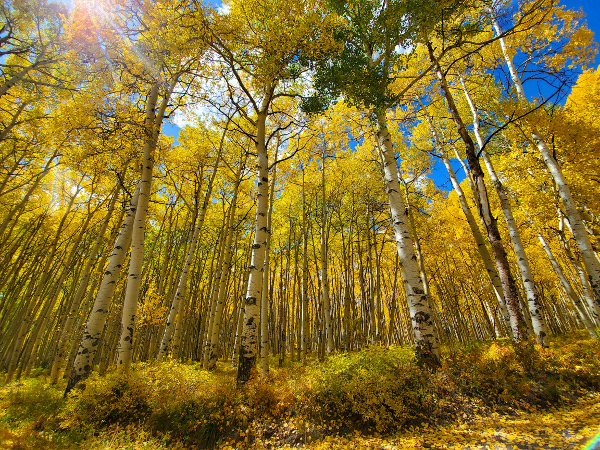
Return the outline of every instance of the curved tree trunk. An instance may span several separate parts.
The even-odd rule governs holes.
[[[560,197],[564,205],[574,238],[580,251],[593,293],[595,304],[600,308],[600,263],[596,257],[588,235],[570,190],[559,165],[541,135],[536,129],[532,127],[531,136],[532,140],[542,156],[544,162],[555,182]],[[499,40],[505,60],[518,96],[521,101],[527,101],[522,83],[505,45],[504,40],[501,36]],[[499,37],[502,33],[495,16],[492,11],[492,18],[494,27]]]
[[[109,310],[110,302],[114,293],[121,269],[130,246],[133,224],[140,191],[139,183],[130,201],[130,205],[128,209],[115,242],[89,317],[74,361],[69,380],[65,392],[65,396],[81,381],[85,380],[91,373],[93,361],[99,346]]]
[[[544,348],[548,347],[546,336],[547,332],[545,321],[541,313],[541,306],[539,300],[539,295],[535,285],[528,258],[523,245],[517,225],[512,212],[512,208],[504,187],[494,169],[490,158],[485,148],[484,140],[480,132],[478,113],[467,90],[463,79],[461,77],[461,82],[465,96],[470,107],[473,117],[473,126],[475,135],[486,167],[492,183],[500,200],[506,223],[516,256],[524,288],[526,294],[533,331],[537,340]]]
[[[473,141],[468,133],[451,94],[444,74],[434,54],[430,42],[428,48],[431,61],[434,66],[434,70],[438,77],[441,88],[447,101],[449,110],[456,125],[459,134],[465,145],[467,159],[475,187],[475,197],[479,214],[485,226],[502,285],[510,318],[511,327],[515,340],[519,341],[526,338],[527,332],[523,317],[520,308],[516,284],[510,271],[510,267],[497,225],[497,220],[491,213],[488,195],[484,180],[484,175],[479,162]]]
[[[115,204],[120,192],[120,186],[118,186],[115,191],[109,205],[108,210],[91,252],[87,260],[81,275],[77,290],[71,302],[68,313],[67,319],[62,328],[60,336],[56,355],[52,367],[50,377],[50,383],[55,384],[58,380],[63,365],[67,355],[67,347],[82,299],[89,283],[91,270],[103,242],[105,233],[109,225],[114,209]]]

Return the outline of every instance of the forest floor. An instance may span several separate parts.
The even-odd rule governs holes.
[[[530,344],[523,346],[501,341],[444,347],[441,370],[431,372],[417,364],[410,349],[373,347],[355,352],[330,356],[323,363],[312,359],[307,367],[288,362],[280,369],[274,359],[270,378],[265,382],[253,379],[241,389],[235,386],[235,368],[221,362],[213,373],[202,370],[199,364],[181,364],[170,361],[137,364],[128,376],[110,371],[104,378],[96,375],[87,380],[85,388],[63,398],[64,381],[54,386],[48,384],[45,371],[40,369],[31,377],[0,388],[0,449],[39,449],[58,450],[86,448],[91,450],[130,449],[158,450],[210,448],[233,449],[251,448],[366,449],[571,449],[600,450],[600,344],[580,335],[552,338],[550,349],[542,350]]]

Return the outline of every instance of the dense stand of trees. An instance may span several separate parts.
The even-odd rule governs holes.
[[[333,1],[318,2],[277,0],[233,1],[217,12],[196,1],[77,0],[70,9],[51,1],[3,2],[0,44],[0,363],[6,382],[29,375],[36,366],[49,368],[52,382],[68,377],[67,392],[94,371],[128,370],[132,362],[167,358],[198,362],[210,370],[220,358],[238,365],[238,382],[247,381],[258,362],[262,378],[268,376],[270,361],[298,360],[375,345],[413,345],[419,360],[434,369],[439,363],[439,344],[506,337],[520,341],[533,337],[544,347],[547,335],[585,328],[596,340],[600,317],[600,205],[598,201],[600,71],[585,70],[597,48],[579,15],[550,0],[530,0],[516,6],[509,2]],[[174,138],[164,132],[166,122],[188,115],[191,122]],[[431,178],[433,166],[447,169],[450,193]]]

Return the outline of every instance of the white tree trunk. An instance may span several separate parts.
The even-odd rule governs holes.
[[[267,225],[268,201],[268,155],[266,145],[266,127],[267,111],[270,101],[270,95],[266,95],[256,118],[257,183],[257,198],[255,232],[250,265],[248,284],[245,302],[243,329],[242,333],[237,376],[237,382],[242,383],[248,381],[251,375],[251,370],[255,365],[257,354],[257,331],[259,316],[259,301],[262,291],[262,284],[267,236],[269,232]]]
[[[84,380],[90,375],[94,358],[99,345],[106,320],[109,310],[110,302],[114,293],[124,261],[130,247],[133,224],[140,191],[140,184],[138,183],[114,245],[91,311],[73,365],[65,393],[66,396],[76,384]]]
[[[56,355],[52,367],[50,377],[50,383],[53,384],[57,383],[62,367],[67,356],[67,347],[82,299],[88,286],[91,270],[103,242],[105,234],[110,222],[114,209],[115,204],[120,192],[120,186],[118,186],[115,191],[109,205],[107,213],[100,229],[92,250],[89,255],[81,275],[79,284],[70,306],[67,319],[62,328],[60,336]]]
[[[536,129],[532,128],[531,134],[532,140],[541,154],[545,164],[554,180],[560,197],[564,205],[567,217],[571,226],[572,232],[582,257],[583,261],[593,293],[595,304],[600,308],[600,264],[596,257],[588,235],[568,185],[560,167],[540,134]],[[524,89],[511,57],[508,53],[503,38],[500,36],[499,40],[505,60],[520,101],[527,101]],[[492,13],[493,24],[498,36],[502,34],[501,30],[494,14]]]
[[[490,158],[484,147],[485,144],[482,136],[480,130],[478,113],[469,94],[463,79],[461,76],[461,81],[464,93],[471,110],[473,117],[473,123],[474,131],[488,174],[500,200],[505,220],[513,246],[527,299],[528,307],[531,319],[533,330],[537,340],[544,348],[548,347],[546,336],[547,332],[545,321],[541,313],[541,308],[539,302],[539,295],[535,286],[533,275],[531,271],[528,258],[525,252],[517,225],[512,212],[512,208],[504,187],[497,175],[494,169]]]
[[[326,344],[326,349],[328,354],[333,351],[333,331],[332,327],[329,285],[328,270],[328,226],[326,200],[326,165],[325,167],[326,156],[325,149],[323,149],[322,160],[322,212],[321,235],[321,250],[320,254],[321,262],[321,279],[323,302],[323,309],[325,326]]]
[[[144,253],[144,243],[147,212],[151,193],[152,175],[154,163],[154,153],[162,124],[165,111],[176,82],[176,80],[171,83],[164,96],[159,111],[155,112],[160,84],[157,80],[150,90],[147,98],[145,126],[146,138],[144,148],[139,198],[132,233],[130,263],[125,296],[122,313],[121,330],[117,353],[117,367],[125,372],[129,370],[132,357],[134,332]]]
[[[378,126],[377,136],[383,158],[384,179],[390,208],[397,249],[404,279],[405,288],[411,319],[411,325],[415,339],[416,349],[418,357],[434,367],[439,366],[440,350],[435,334],[432,314],[424,291],[419,269],[414,252],[410,226],[398,179],[396,161],[390,135],[387,126],[387,119],[383,111],[377,112]]]
[[[273,168],[272,178],[270,183],[269,208],[267,218],[267,225],[268,233],[266,238],[265,251],[265,257],[262,286],[261,301],[261,316],[260,314],[261,326],[260,358],[261,376],[263,380],[267,378],[269,371],[269,337],[268,333],[269,317],[269,298],[268,294],[269,282],[270,256],[271,224],[272,211],[274,200],[274,191],[276,180],[276,164]],[[277,147],[274,160],[277,160]]]

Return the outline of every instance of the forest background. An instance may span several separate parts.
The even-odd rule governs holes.
[[[554,404],[574,389],[580,398],[597,390],[597,337],[600,314],[599,208],[600,92],[597,46],[582,14],[549,0],[515,2],[455,1],[234,1],[215,9],[195,1],[90,0],[68,3],[22,0],[2,2],[0,106],[0,363],[9,400],[22,379],[45,375],[53,393],[64,391],[61,427],[140,420],[156,424],[189,414],[206,425],[196,439],[205,444],[249,421],[244,409],[258,397],[279,414],[307,414],[316,398],[320,416],[341,414],[380,431],[421,420],[431,403],[444,418],[445,381],[452,380],[455,407],[460,395],[508,405]],[[196,393],[166,407],[131,370],[158,382],[167,370],[195,385]],[[294,367],[296,376],[316,377],[304,393],[314,393],[312,401],[268,390],[277,384],[277,368]],[[204,381],[216,400],[236,421],[213,409],[199,409]],[[233,364],[237,388],[212,385],[214,376]],[[112,395],[117,409],[101,412],[102,395]],[[502,385],[480,383],[465,376],[471,370]],[[202,371],[200,379],[175,364],[176,360]],[[326,364],[318,375],[306,373],[313,364]],[[458,345],[470,345],[461,367]],[[192,423],[185,422],[176,437],[187,436]],[[99,412],[101,419],[86,417],[85,411]],[[441,183],[440,166],[450,182]],[[364,403],[376,391],[376,403]]]

